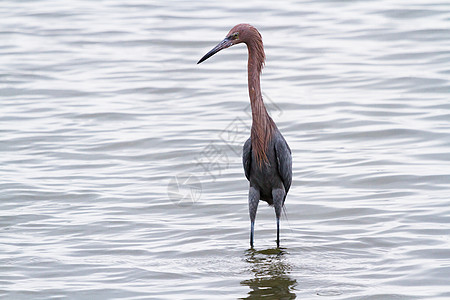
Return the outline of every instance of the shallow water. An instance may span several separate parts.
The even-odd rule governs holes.
[[[413,1],[323,1],[277,2],[145,1],[3,1],[0,5],[0,192],[0,297],[8,299],[215,299],[256,298],[280,299],[328,297],[332,299],[445,299],[450,297],[450,38],[450,6],[447,1]],[[267,59],[262,79],[265,101],[272,116],[292,149],[294,178],[286,203],[288,220],[282,219],[282,249],[275,249],[275,224],[273,208],[260,204],[256,225],[255,250],[248,250],[247,184],[241,165],[241,147],[249,135],[250,117],[246,81],[246,48],[241,45],[222,52],[199,66],[195,62],[221,40],[232,26],[243,21],[255,25],[263,35]]]

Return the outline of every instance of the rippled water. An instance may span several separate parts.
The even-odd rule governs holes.
[[[0,201],[0,296],[9,299],[75,298],[80,299],[213,299],[258,298],[279,299],[328,297],[334,299],[449,299],[450,293],[450,8],[449,1],[383,1],[224,2],[192,1],[2,1],[0,5]],[[247,184],[241,165],[241,146],[249,135],[250,118],[246,85],[246,48],[241,45],[228,49],[198,66],[195,62],[222,39],[233,25],[244,22],[254,24],[264,36],[267,60],[261,81],[268,109],[293,150],[294,180],[286,202],[289,220],[282,219],[282,250],[275,249],[275,222],[273,209],[260,204],[256,225],[255,250],[248,250]]]

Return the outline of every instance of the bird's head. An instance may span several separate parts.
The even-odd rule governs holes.
[[[226,36],[224,40],[223,40],[216,46],[200,59],[197,64],[201,63],[218,52],[222,50],[237,44],[242,43],[246,43],[248,38],[250,38],[252,31],[256,31],[260,37],[258,30],[252,26],[248,24],[238,24],[232,28]]]

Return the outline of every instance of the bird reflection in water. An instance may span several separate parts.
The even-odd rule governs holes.
[[[297,283],[295,279],[291,278],[289,274],[291,270],[291,266],[286,261],[286,256],[288,253],[282,248],[269,249],[257,251],[253,249],[247,250],[245,254],[246,258],[245,259],[249,264],[249,269],[253,275],[253,278],[241,281],[241,285],[250,287],[251,290],[248,294],[248,296],[240,299],[295,299],[296,295],[293,291]]]

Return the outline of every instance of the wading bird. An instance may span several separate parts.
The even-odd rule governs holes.
[[[283,206],[292,181],[292,161],[290,148],[274,122],[267,112],[263,100],[260,85],[260,75],[265,59],[265,55],[261,35],[256,28],[248,24],[238,24],[230,30],[225,39],[199,60],[197,64],[201,63],[221,50],[240,43],[246,43],[248,50],[248,85],[252,114],[252,121],[251,136],[245,143],[243,149],[243,164],[246,177],[249,181],[249,193],[248,200],[251,225],[250,240],[250,245],[253,249],[254,225],[259,200],[266,201],[269,205],[274,206],[277,223],[277,248],[280,243],[280,217]]]

